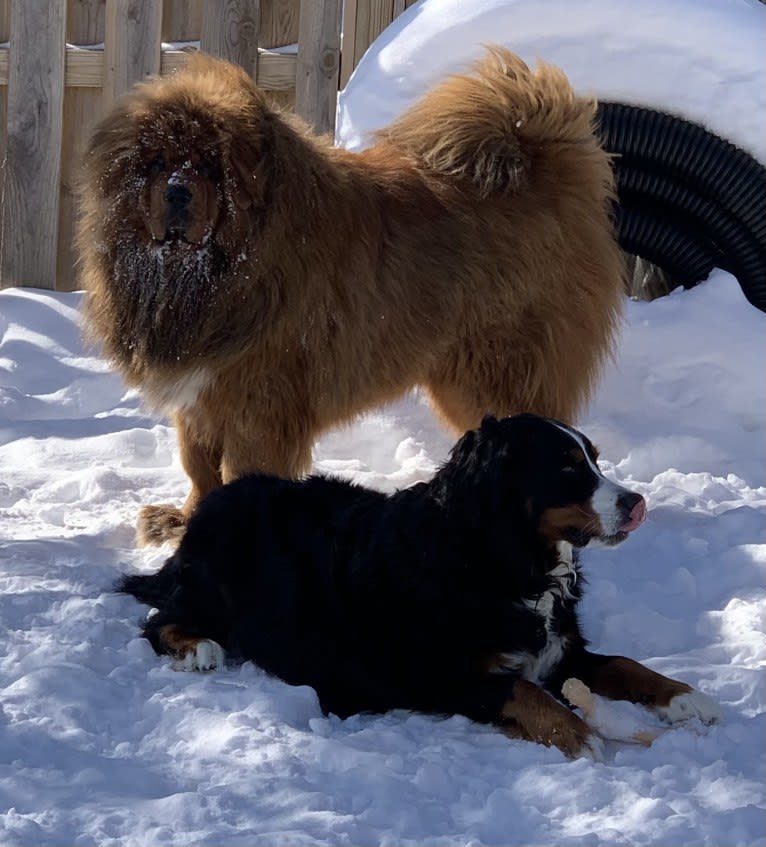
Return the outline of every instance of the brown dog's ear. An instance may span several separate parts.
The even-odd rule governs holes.
[[[267,202],[266,193],[269,180],[269,165],[272,161],[273,133],[273,117],[264,102],[259,102],[253,95],[253,102],[231,129],[228,155],[230,170],[230,188],[232,199],[240,211],[264,208]],[[262,97],[259,91],[253,94]]]
[[[78,192],[88,194],[95,192],[98,197],[103,198],[114,195],[125,181],[127,168],[136,159],[137,137],[135,123],[128,98],[124,96],[99,123],[90,136],[82,156],[77,184]]]
[[[251,207],[253,199],[252,194],[248,189],[249,183],[256,179],[256,175],[250,172],[245,164],[236,159],[231,163],[236,173],[232,193],[233,199],[238,209],[244,211]]]

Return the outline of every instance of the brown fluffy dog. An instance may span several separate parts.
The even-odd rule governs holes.
[[[310,468],[312,444],[320,433],[419,384],[426,389],[437,413],[458,434],[477,425],[486,411],[504,415],[526,410],[571,422],[587,397],[612,341],[622,298],[622,264],[609,217],[612,180],[609,160],[593,133],[594,102],[575,96],[562,72],[543,64],[534,72],[508,51],[494,48],[472,73],[447,78],[358,154],[334,148],[291,117],[275,112],[242,69],[198,55],[176,74],[140,86],[120,102],[95,132],[86,156],[79,235],[88,330],[129,383],[140,388],[147,402],[173,416],[192,489],[182,511],[172,506],[144,507],[139,523],[140,536],[151,543],[176,536],[202,495],[250,470],[296,478]]]

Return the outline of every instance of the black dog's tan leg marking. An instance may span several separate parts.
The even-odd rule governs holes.
[[[619,656],[608,657],[591,655],[593,661],[588,672],[583,675],[582,680],[595,693],[614,700],[626,700],[644,705],[658,713],[663,719],[672,724],[681,723],[696,717],[705,723],[717,723],[721,721],[720,708],[712,699],[687,684],[664,676],[630,659]]]
[[[191,671],[196,670],[205,671],[224,666],[225,660],[225,653],[222,647],[215,641],[197,636],[188,635],[176,624],[166,624],[158,629],[158,643],[162,652],[166,653],[172,657],[174,669]]]
[[[502,721],[501,728],[510,737],[520,738],[559,748],[569,759],[587,755],[597,761],[603,761],[603,746],[600,738],[594,734],[584,721],[533,683],[522,679],[514,682],[513,698],[506,701],[501,710]]]

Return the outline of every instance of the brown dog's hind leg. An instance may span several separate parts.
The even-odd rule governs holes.
[[[440,357],[438,364],[423,382],[436,414],[459,434],[478,425],[486,413],[499,417],[528,412],[573,424],[588,398],[608,347],[608,334],[603,331],[582,338],[569,325],[565,314],[536,315],[530,312],[528,319],[505,329],[491,328],[463,339]]]

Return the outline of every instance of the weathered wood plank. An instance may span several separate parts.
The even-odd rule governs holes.
[[[220,0],[214,3],[209,0],[205,4],[203,11],[201,41],[200,46],[202,51],[223,58],[240,65],[254,78],[256,78],[258,57],[258,30],[260,18],[259,0]]]
[[[115,99],[130,89],[134,84],[160,72],[162,9],[162,0],[107,0],[105,25],[103,105],[106,110]]]
[[[296,112],[307,121],[320,133],[331,132],[335,124],[340,56],[340,29],[342,0],[301,0],[300,12],[298,52],[296,78]]]
[[[299,0],[261,0],[259,43],[265,48],[275,48],[290,45],[297,45],[299,32]],[[257,79],[260,87],[270,92],[269,100],[275,105],[283,109],[294,110],[295,98],[295,77],[294,72],[290,89],[274,90],[265,85],[263,65],[259,64]]]
[[[5,160],[7,114],[7,85],[0,87],[0,164]],[[8,42],[10,29],[10,0],[0,0],[0,43]],[[7,62],[6,64],[6,84],[7,82]],[[2,179],[2,173],[0,170],[0,179]]]
[[[73,44],[97,44],[103,42],[105,21],[105,0],[67,0],[67,42]]]
[[[66,52],[65,86],[101,88],[104,76],[104,53],[99,50],[83,50],[70,45]],[[266,90],[282,91],[295,88],[296,55],[292,53],[281,53],[259,48],[258,71],[258,84]],[[161,56],[160,73],[164,75],[170,73],[183,66],[186,61],[187,52],[182,50],[165,50]],[[0,48],[0,93],[5,90],[8,79],[8,61],[9,51],[5,48]]]
[[[7,116],[7,135],[5,165],[0,181],[0,286],[27,285],[51,289],[55,287],[64,84],[66,0],[12,0],[10,28],[12,39],[9,74]]]
[[[10,0],[0,0],[0,43],[6,42],[9,40],[10,28]]]
[[[57,260],[56,289],[69,291],[78,287],[78,280],[75,271],[75,252],[73,246],[74,223],[76,214],[74,188],[80,169],[85,142],[101,112],[101,91],[92,87],[74,87],[67,83],[64,94],[61,183]],[[105,0],[68,0],[67,13],[66,40],[68,45],[90,45],[103,43],[105,28]],[[71,55],[71,49],[67,49],[67,56]],[[65,71],[65,83],[68,76]]]
[[[405,0],[346,0],[344,7],[344,26],[342,63],[340,81],[340,87],[344,88],[352,72],[368,48],[380,34],[405,8]]]
[[[164,0],[163,5],[162,32],[162,41],[172,43],[199,40],[201,29],[203,0]]]
[[[299,31],[299,0],[261,0],[260,19],[260,31],[259,42],[265,47],[279,47],[297,43]]]
[[[341,64],[339,79],[339,89],[344,89],[356,65],[354,58],[354,46],[356,39],[356,31],[358,15],[358,6],[361,0],[344,0],[342,14],[343,26],[342,41]]]

